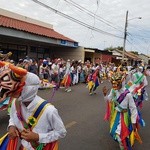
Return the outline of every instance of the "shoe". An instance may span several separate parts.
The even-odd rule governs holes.
[[[92,93],[89,93],[89,95],[92,95]]]
[[[65,89],[66,93],[68,90],[69,89]]]
[[[68,89],[67,92],[71,92],[71,89]]]
[[[65,87],[64,86],[60,86],[60,89],[64,89]]]

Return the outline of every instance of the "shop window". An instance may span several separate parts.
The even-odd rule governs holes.
[[[78,43],[76,42],[74,42],[74,46],[77,47],[78,47]]]
[[[37,48],[33,46],[30,47],[30,52],[35,53],[37,52]]]
[[[47,48],[45,48],[45,53],[49,54],[50,52],[51,51]]]
[[[8,49],[18,50],[17,49],[17,45],[12,44],[8,44]]]
[[[27,47],[25,46],[18,46],[18,50],[22,51],[26,51],[27,49]]]
[[[67,43],[67,41],[65,40],[61,40],[61,44],[66,45]]]
[[[45,53],[45,49],[43,48],[38,48],[37,51],[37,53],[41,53],[41,54]]]
[[[5,43],[0,43],[0,48],[3,49],[7,49],[7,44]]]

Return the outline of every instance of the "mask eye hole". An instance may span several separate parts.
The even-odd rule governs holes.
[[[2,81],[9,81],[10,79],[8,75],[6,75],[2,77]]]

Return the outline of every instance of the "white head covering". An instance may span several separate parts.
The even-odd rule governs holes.
[[[17,99],[20,101],[25,102],[29,102],[33,100],[37,94],[40,83],[40,80],[38,76],[33,73],[28,72],[27,75],[27,77],[25,81],[25,84],[21,93],[21,96]]]

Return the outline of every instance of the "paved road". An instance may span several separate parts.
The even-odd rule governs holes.
[[[103,119],[105,111],[105,104],[101,90],[102,90],[102,86],[106,85],[111,88],[110,83],[105,81],[97,90],[97,94],[90,96],[88,95],[88,91],[85,84],[76,85],[72,87],[72,92],[68,93],[65,92],[64,89],[60,89],[56,92],[52,102],[58,110],[61,117],[67,129],[67,136],[63,139],[60,140],[60,150],[119,150],[117,143],[113,141],[109,134],[109,126],[108,122],[104,122]],[[150,150],[149,136],[150,138],[150,122],[149,118],[150,110],[150,101],[145,101],[142,112],[143,117],[146,122],[146,127],[141,128],[140,132],[143,142],[144,143],[140,145],[137,141],[135,145],[134,150]],[[0,135],[2,135],[6,130],[8,119],[6,112],[1,112],[0,115],[1,124],[0,127]],[[46,99],[50,99],[52,94],[52,90],[40,90],[39,95]],[[150,89],[148,89],[149,94],[150,93]]]

